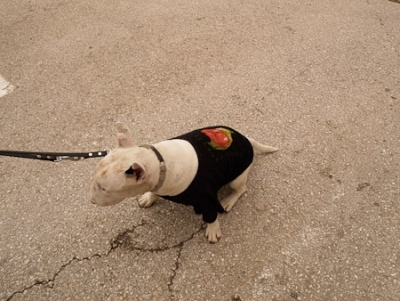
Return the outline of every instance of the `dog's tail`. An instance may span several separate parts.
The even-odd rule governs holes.
[[[248,138],[253,148],[254,149],[262,153],[270,153],[275,152],[279,150],[279,148],[277,148],[270,146],[265,145],[258,142],[254,139],[252,138]]]

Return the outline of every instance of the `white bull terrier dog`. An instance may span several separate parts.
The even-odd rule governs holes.
[[[127,127],[123,123],[118,123],[118,147],[101,160],[97,166],[91,186],[91,202],[101,206],[115,205],[128,197],[144,194],[139,201],[140,207],[149,207],[160,197],[179,203],[193,206],[195,213],[202,214],[203,219],[207,224],[206,235],[209,242],[214,243],[218,241],[222,235],[218,219],[218,213],[229,212],[240,197],[247,189],[246,185],[248,173],[254,157],[253,149],[263,153],[276,152],[277,148],[264,145],[251,138],[247,138],[230,127],[222,126],[216,126],[199,129],[168,140],[151,145],[135,146],[131,135]],[[218,189],[227,184],[232,190],[231,194],[220,202],[217,197]]]

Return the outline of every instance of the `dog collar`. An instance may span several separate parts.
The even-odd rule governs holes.
[[[151,149],[155,154],[160,163],[159,168],[160,166],[160,172],[158,184],[156,185],[154,189],[150,190],[153,192],[156,191],[161,188],[165,180],[166,176],[166,165],[164,160],[162,156],[159,152],[154,146],[150,145],[142,145],[140,146],[149,149]]]

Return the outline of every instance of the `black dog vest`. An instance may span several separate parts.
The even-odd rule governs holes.
[[[198,169],[194,179],[186,190],[180,194],[175,196],[161,196],[161,197],[181,204],[193,206],[196,214],[202,214],[204,222],[211,223],[215,221],[219,213],[223,213],[224,209],[219,202],[217,197],[217,193],[220,188],[234,180],[248,168],[252,162],[254,153],[251,145],[248,139],[233,129],[225,126],[216,126],[196,130],[171,139],[180,139],[185,140],[192,144],[197,154],[198,160]]]

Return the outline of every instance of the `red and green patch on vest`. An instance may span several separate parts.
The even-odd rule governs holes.
[[[232,132],[229,130],[225,128],[214,128],[210,129],[204,129],[200,131],[209,137],[211,141],[208,143],[213,149],[218,150],[224,150],[228,149],[231,145],[233,140],[232,137]]]

